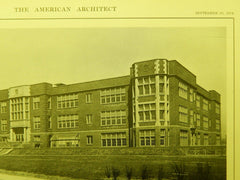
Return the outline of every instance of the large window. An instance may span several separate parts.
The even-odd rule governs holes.
[[[1,120],[1,131],[7,131],[7,120]]]
[[[140,146],[155,146],[155,130],[140,130],[139,134],[140,138]]]
[[[187,108],[183,106],[179,106],[179,121],[181,122],[188,123],[188,109]]]
[[[200,96],[198,95],[196,95],[196,107],[199,108],[200,108]]]
[[[57,120],[58,126],[58,128],[75,128],[79,126],[79,124],[78,115],[76,114],[72,114],[70,115],[62,115],[58,116]]]
[[[121,87],[117,88],[113,88],[101,90],[100,95],[101,100],[101,104],[107,104],[116,103],[125,102],[126,100],[126,94],[125,87]]]
[[[216,130],[220,130],[220,120],[218,119],[216,119]]]
[[[200,142],[201,138],[201,134],[199,133],[197,133],[196,136],[196,145],[201,145],[201,140]]]
[[[204,129],[208,129],[209,122],[208,121],[208,117],[207,116],[203,116],[203,127]]]
[[[197,127],[200,127],[201,126],[200,115],[201,114],[197,114],[196,117],[197,123]]]
[[[179,96],[185,99],[187,99],[187,85],[182,82],[179,82]]]
[[[166,134],[165,136],[166,132],[165,129],[160,129],[160,146],[165,146],[165,138]]]
[[[142,121],[155,121],[156,119],[156,110],[155,103],[150,103],[152,104],[140,104],[139,107],[139,120]]]
[[[51,116],[48,116],[48,128],[51,129],[52,127],[52,120]]]
[[[118,125],[122,125],[126,124],[126,111],[124,110],[117,110],[113,111],[102,111],[101,114],[101,125],[103,126]]]
[[[6,113],[7,111],[7,103],[6,102],[2,102],[0,103],[1,107],[1,113]]]
[[[216,135],[216,145],[220,145],[220,135]]]
[[[203,100],[203,110],[208,111],[209,104],[208,106],[208,100],[204,99]]]
[[[220,114],[220,105],[216,103],[215,106],[215,113]]]
[[[33,119],[34,129],[40,129],[40,117],[38,116],[34,116]]]
[[[47,108],[50,109],[51,109],[51,97],[48,98],[48,103]]]
[[[40,97],[33,97],[33,109],[39,109],[40,107]]]
[[[189,93],[189,98],[190,102],[194,102],[194,92],[192,88],[190,88]]]
[[[118,147],[125,146],[127,145],[126,138],[126,133],[124,132],[120,132],[116,133],[103,133],[101,134],[101,138],[102,146],[105,147]]]
[[[67,95],[62,95],[57,97],[57,107],[58,109],[71,108],[78,107],[78,94],[65,94]]]
[[[194,123],[194,113],[192,109],[191,111],[190,109],[189,114],[190,118],[189,116],[190,121],[190,125],[193,125]]]
[[[138,85],[139,95],[148,95],[155,94],[156,92],[155,81],[155,77],[153,76],[148,77],[138,78]]]
[[[159,87],[159,93],[161,94],[165,92],[164,85],[164,78],[165,77],[161,76],[159,78],[159,84],[160,82]]]
[[[188,146],[188,131],[186,130],[180,130],[180,146]]]
[[[29,119],[29,98],[27,97],[23,98],[15,98],[10,100],[10,119],[12,120],[16,120]]]
[[[204,134],[204,145],[208,145],[209,143],[209,139],[208,134]]]

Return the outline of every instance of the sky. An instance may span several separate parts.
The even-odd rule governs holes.
[[[177,60],[184,66],[197,76],[197,83],[201,86],[208,90],[214,89],[221,94],[222,102],[222,110],[223,130],[225,133],[226,117],[226,65],[227,61],[226,56],[226,29],[223,27],[154,27],[119,28],[41,28],[31,29],[27,28],[23,29],[0,29],[0,65],[1,69],[0,74],[1,78],[0,85],[0,89],[7,89],[14,86],[35,84],[42,82],[70,84],[120,76],[129,75],[131,65],[135,62],[159,58],[165,58],[169,60]]]

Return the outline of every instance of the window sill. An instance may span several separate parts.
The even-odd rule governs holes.
[[[149,122],[156,122],[156,120],[150,120],[140,121],[139,119],[139,122],[144,122],[142,123]]]
[[[99,103],[102,105],[106,105],[117,104],[126,103],[126,101],[120,101],[122,102],[117,102],[103,103]]]
[[[111,127],[122,126],[126,126],[126,124],[120,124],[118,125],[101,125],[101,127]]]
[[[78,106],[76,107],[71,107],[61,108],[57,108],[57,110],[61,110],[70,109],[78,108]]]

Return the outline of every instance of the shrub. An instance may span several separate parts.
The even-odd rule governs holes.
[[[197,163],[197,174],[198,180],[202,180],[202,179],[206,180],[210,179],[210,173],[211,167],[207,161],[205,164],[201,163]]]
[[[158,171],[158,172],[157,176],[158,180],[161,180],[164,176],[164,170],[162,166],[159,166]]]
[[[148,179],[149,177],[149,171],[146,165],[143,165],[141,172],[141,176],[142,180]]]
[[[131,180],[132,174],[132,168],[131,168],[127,166],[126,167],[126,176],[128,180]]]
[[[185,164],[181,161],[182,162],[174,162],[172,165],[173,171],[174,169],[174,174],[177,178],[179,180],[183,180],[184,178],[186,168]]]
[[[120,170],[116,168],[112,167],[112,171],[113,179],[116,180],[117,180],[117,178],[120,174]]]
[[[111,176],[111,170],[109,166],[106,166],[105,169],[105,176],[108,178],[112,177]]]

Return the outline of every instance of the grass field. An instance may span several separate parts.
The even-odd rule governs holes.
[[[226,180],[226,158],[223,156],[174,156],[152,155],[99,155],[94,155],[22,155],[0,156],[0,169],[19,171],[23,171],[40,174],[64,176],[73,178],[92,179],[102,179],[107,178],[106,174],[108,169],[112,179],[112,167],[120,172],[118,179],[127,179],[126,174],[126,166],[130,169],[132,169],[132,179],[145,179],[149,178],[156,179],[159,177],[159,172],[164,177],[169,179],[173,177],[173,173],[177,174],[180,172],[185,175],[178,178],[185,177],[182,179],[191,180],[191,179],[198,180],[208,179],[215,180]],[[203,176],[203,174],[208,174],[209,176]],[[144,172],[146,176],[144,178]]]

